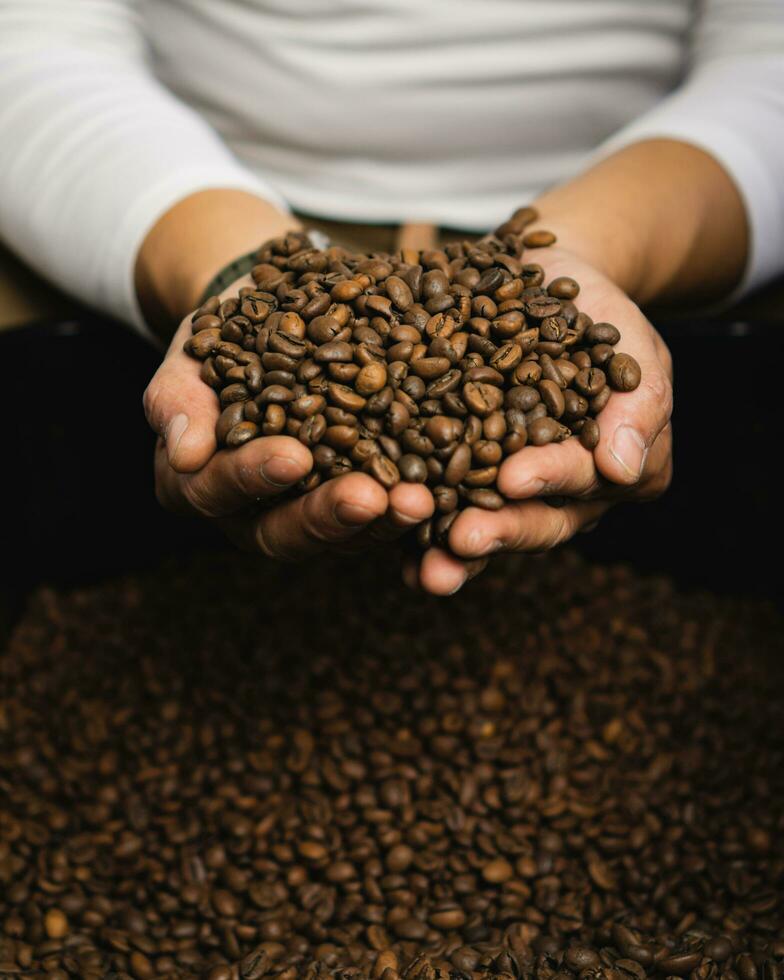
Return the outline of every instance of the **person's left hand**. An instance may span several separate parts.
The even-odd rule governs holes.
[[[408,558],[403,569],[405,583],[437,595],[451,595],[482,570],[492,554],[504,551],[542,552],[565,542],[577,532],[590,529],[613,504],[621,499],[650,500],[664,492],[671,479],[672,360],[666,345],[638,307],[606,277],[583,260],[560,249],[549,248],[535,258],[546,270],[546,282],[560,275],[572,276],[582,285],[576,304],[596,321],[613,322],[622,333],[618,350],[635,356],[642,370],[641,384],[634,392],[613,394],[598,419],[602,436],[594,452],[587,451],[576,438],[541,447],[527,446],[502,463],[497,482],[500,492],[512,502],[495,513],[469,507],[454,521],[449,534],[449,551],[432,547],[420,559]],[[542,499],[550,495],[569,498],[564,506],[552,507]]]

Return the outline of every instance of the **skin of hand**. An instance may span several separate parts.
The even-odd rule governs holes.
[[[148,421],[159,436],[155,452],[156,492],[160,503],[169,510],[217,520],[231,540],[241,548],[281,560],[296,561],[326,550],[349,552],[394,539],[432,514],[434,504],[430,492],[421,485],[400,484],[387,493],[372,477],[356,472],[327,482],[305,496],[270,506],[274,499],[308,473],[313,465],[310,451],[296,439],[286,436],[262,437],[237,449],[216,451],[215,426],[220,410],[214,391],[200,380],[200,363],[185,355],[182,345],[191,334],[191,315],[182,321],[159,368],[145,392],[144,405]],[[237,281],[221,295],[225,299],[253,281],[249,276]]]
[[[623,499],[649,500],[661,494],[669,484],[672,472],[671,452],[672,364],[668,349],[643,313],[613,282],[578,256],[553,247],[532,258],[546,268],[546,282],[560,275],[570,275],[582,285],[577,304],[597,321],[613,322],[623,334],[618,349],[635,356],[643,370],[641,384],[634,392],[614,393],[598,417],[601,433],[600,443],[592,454],[575,438],[541,447],[527,446],[502,462],[497,482],[500,490],[512,503],[495,513],[472,507],[463,511],[453,524],[449,536],[450,553],[440,548],[429,549],[421,559],[408,558],[404,566],[404,582],[437,595],[452,595],[486,566],[489,556],[501,551],[543,552],[570,539],[576,532],[591,528],[614,503]],[[566,506],[552,507],[541,499],[550,495],[570,498]]]

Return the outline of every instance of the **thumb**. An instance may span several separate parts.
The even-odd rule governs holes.
[[[190,473],[201,469],[216,451],[215,425],[219,416],[219,406],[215,392],[200,379],[200,364],[184,352],[183,345],[191,334],[189,317],[176,332],[164,360],[145,391],[143,400],[146,417],[150,425],[163,439],[169,463],[178,473]]]
[[[646,324],[645,332],[624,334],[624,350],[636,358],[641,368],[641,379],[639,387],[631,392],[615,392],[599,416],[600,440],[595,450],[596,465],[603,476],[614,483],[629,486],[636,484],[642,477],[649,450],[670,420],[673,406],[672,385],[668,370],[658,354],[654,340],[653,329]],[[663,360],[669,361],[668,354]]]

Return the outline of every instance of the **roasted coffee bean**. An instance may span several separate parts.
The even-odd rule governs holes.
[[[626,392],[633,391],[639,386],[641,379],[641,370],[637,361],[630,354],[618,353],[610,358],[607,369],[607,376],[610,384],[615,390]]]
[[[473,462],[481,467],[486,466],[497,466],[501,461],[503,454],[501,446],[497,441],[482,439],[474,443],[472,447],[472,452]]]
[[[590,349],[590,356],[592,365],[599,367],[604,367],[611,359],[615,353],[614,348],[608,344],[598,344]]]
[[[245,418],[244,411],[244,403],[240,402],[234,402],[223,409],[216,424],[216,437],[219,445],[225,445],[229,432]]]
[[[517,410],[523,412],[528,412],[541,402],[541,396],[538,389],[528,385],[516,386],[507,390],[504,399],[504,406],[506,410]]]
[[[352,427],[357,427],[359,423],[359,419],[356,415],[335,406],[328,406],[324,411],[325,416],[329,424],[334,425],[344,425]]]
[[[576,298],[579,293],[580,288],[578,283],[572,278],[565,276],[554,278],[548,285],[547,290],[549,294],[563,300],[572,300]]]
[[[582,427],[580,431],[580,442],[587,450],[593,450],[598,445],[600,437],[600,431],[598,422],[593,419],[585,419]]]
[[[386,365],[381,363],[370,363],[362,367],[355,379],[354,384],[355,389],[360,396],[367,397],[373,395],[383,390],[387,383],[387,379],[388,375]]]
[[[555,243],[557,237],[551,232],[543,230],[526,233],[522,241],[525,248],[533,248],[548,247]]]
[[[556,385],[563,390],[568,386],[567,381],[561,373],[555,361],[546,353],[542,353],[539,358],[539,363],[542,374],[542,379],[553,381]]]
[[[528,441],[535,446],[545,445],[552,442],[560,440],[563,428],[554,418],[546,416],[535,419],[528,426]]]
[[[465,475],[461,481],[463,486],[472,488],[483,487],[488,487],[495,483],[498,471],[498,466],[485,466],[483,467],[469,470]]]
[[[401,445],[406,452],[413,453],[421,457],[425,457],[431,455],[435,448],[433,443],[424,433],[420,432],[413,428],[407,428],[401,433],[399,438]]]
[[[250,421],[242,421],[235,425],[228,433],[226,437],[226,445],[230,448],[236,448],[255,438],[260,432],[259,426]]]
[[[490,511],[500,510],[505,504],[504,498],[497,492],[489,488],[469,489],[466,494],[466,499],[469,504]]]
[[[596,395],[605,387],[606,381],[606,377],[603,371],[599,368],[592,367],[592,368],[583,369],[575,376],[574,383],[577,390],[582,394],[588,397],[592,397]]]
[[[514,373],[514,381],[516,385],[534,385],[542,378],[542,368],[538,361],[524,360],[516,369]]]
[[[541,380],[538,385],[538,390],[543,401],[551,417],[555,419],[560,419],[565,410],[565,403],[564,394],[559,386],[552,381],[548,380]]]
[[[452,487],[440,485],[436,487],[432,490],[437,510],[442,513],[450,513],[458,507],[458,495],[456,490]]]
[[[388,277],[385,281],[384,287],[390,299],[398,309],[404,312],[410,307],[413,302],[413,297],[412,292],[408,284],[398,276],[393,275]]]
[[[521,361],[523,355],[520,346],[516,344],[511,343],[502,345],[490,359],[490,366],[503,374],[508,372],[514,370]]]
[[[289,407],[289,411],[296,417],[303,420],[311,416],[323,412],[326,407],[326,399],[321,395],[301,395],[301,397],[292,401]]]
[[[284,430],[286,422],[286,413],[282,406],[278,404],[271,403],[266,405],[263,416],[264,421],[261,426],[262,435],[268,436],[280,434]]]
[[[187,353],[196,358],[203,360],[215,351],[221,341],[220,329],[216,327],[201,330],[185,342],[184,348]]]
[[[305,418],[297,434],[297,438],[307,447],[313,447],[324,438],[327,428],[327,423],[323,414],[315,414]]]
[[[331,382],[328,386],[328,396],[331,403],[337,407],[352,414],[360,412],[365,408],[367,400],[346,385]]]
[[[563,418],[566,420],[573,420],[584,417],[588,410],[589,404],[587,399],[571,389],[568,389],[563,392],[564,406]]]
[[[503,391],[494,385],[484,382],[470,381],[462,388],[462,399],[469,411],[480,418],[485,418],[500,408],[504,401]]]
[[[393,461],[387,457],[380,454],[377,454],[371,458],[368,464],[368,471],[384,488],[389,489],[399,483],[401,478],[399,470]]]
[[[422,357],[410,362],[411,369],[418,377],[428,381],[432,381],[440,377],[450,370],[451,365],[448,359],[440,357]]]
[[[461,437],[463,433],[463,424],[457,419],[442,415],[437,415],[427,419],[424,431],[435,447],[443,447],[448,445]]]
[[[589,399],[589,409],[594,415],[598,415],[604,408],[611,397],[612,391],[609,386],[606,386],[598,392],[600,393]]]
[[[472,456],[471,446],[467,443],[461,443],[455,450],[446,466],[444,473],[444,480],[447,485],[451,487],[457,487],[469,471],[471,466]]]
[[[428,476],[427,466],[421,456],[408,453],[400,457],[397,463],[401,478],[407,482],[416,483],[426,483]]]
[[[343,424],[336,425],[327,425],[322,436],[323,441],[340,453],[347,453],[355,446],[359,438],[359,433],[356,427]]]
[[[568,387],[573,381],[580,369],[575,363],[570,360],[566,360],[562,358],[558,358],[552,363],[562,377]]]
[[[461,370],[454,369],[447,372],[435,381],[431,381],[427,386],[426,391],[426,397],[429,399],[440,399],[444,398],[448,395],[457,391],[461,385],[462,377]]]
[[[315,465],[319,469],[328,469],[334,464],[337,454],[333,448],[320,443],[312,448],[312,453]]]
[[[436,543],[448,548],[449,533],[452,526],[459,515],[457,510],[451,512],[438,514],[432,519],[433,537]]]
[[[394,462],[398,462],[402,455],[402,451],[397,440],[387,435],[381,434],[378,438],[378,442],[383,452]]]
[[[392,387],[386,386],[379,391],[369,396],[364,410],[366,414],[375,417],[381,417],[388,411],[394,400],[394,393]]]
[[[607,344],[613,346],[617,345],[620,340],[620,332],[614,325],[604,322],[590,324],[585,331],[585,339],[590,345]]]
[[[350,343],[343,341],[331,341],[318,346],[313,353],[314,360],[318,363],[352,362],[354,355],[354,347]]]

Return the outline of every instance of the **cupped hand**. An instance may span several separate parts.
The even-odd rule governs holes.
[[[550,247],[531,257],[546,269],[545,283],[562,274],[572,277],[582,285],[576,304],[596,321],[613,322],[622,333],[618,350],[635,356],[642,370],[641,384],[634,392],[614,393],[598,418],[602,438],[593,453],[585,449],[576,438],[544,446],[527,446],[503,462],[497,481],[498,489],[511,503],[494,513],[471,507],[462,512],[450,528],[449,551],[433,547],[419,559],[409,558],[403,570],[406,583],[437,595],[452,595],[486,566],[489,556],[502,551],[542,552],[568,541],[576,532],[590,529],[613,504],[622,499],[649,500],[661,494],[670,483],[672,471],[672,436],[670,422],[672,410],[672,361],[666,345],[641,311],[617,286],[589,264],[564,250]],[[549,496],[569,498],[563,506],[553,507],[543,500]]]
[[[243,548],[282,560],[298,560],[325,550],[352,551],[396,537],[433,514],[433,499],[426,487],[400,483],[388,493],[374,479],[356,472],[325,483],[304,497],[274,501],[310,472],[313,460],[310,451],[296,439],[284,435],[257,438],[236,449],[218,449],[214,432],[220,408],[214,391],[200,379],[200,364],[185,354],[183,344],[191,335],[191,314],[181,322],[163,361],[144,394],[144,408],[149,423],[158,436],[155,452],[156,495],[163,506],[175,512],[198,515],[219,522],[231,540]],[[248,276],[231,285],[220,298],[227,298],[253,281]]]

